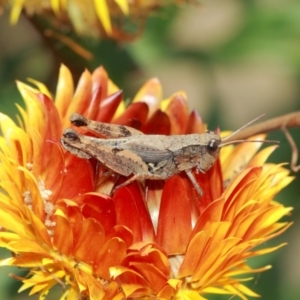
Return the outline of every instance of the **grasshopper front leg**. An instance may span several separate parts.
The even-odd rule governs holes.
[[[193,185],[197,192],[200,197],[204,196],[203,195],[203,191],[198,183],[195,178],[191,171],[192,170],[185,170],[186,173]]]
[[[73,113],[70,117],[70,120],[73,125],[77,127],[81,127],[83,126],[109,139],[110,138],[116,138],[127,137],[137,135],[142,135],[144,134],[140,131],[135,129],[127,126],[121,125],[110,124],[96,121],[90,120],[84,117],[84,116],[77,113]]]

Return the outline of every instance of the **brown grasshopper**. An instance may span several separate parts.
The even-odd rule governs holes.
[[[94,157],[104,166],[116,173],[125,176],[134,175],[123,183],[114,188],[116,189],[125,186],[136,180],[164,180],[169,178],[175,174],[185,171],[195,188],[200,197],[203,194],[202,190],[192,173],[192,169],[204,173],[213,166],[220,152],[220,148],[228,144],[246,141],[244,140],[239,140],[226,143],[227,139],[261,117],[259,117],[245,125],[230,135],[225,138],[221,139],[219,135],[211,131],[201,134],[173,135],[169,136],[161,135],[145,135],[141,132],[135,129],[125,126],[92,121],[79,114],[75,113],[70,116],[70,120],[72,124],[78,127],[85,126],[90,130],[95,132],[108,139],[103,139],[80,134],[71,128],[65,130],[61,139],[61,144],[66,150],[79,157],[88,159]]]

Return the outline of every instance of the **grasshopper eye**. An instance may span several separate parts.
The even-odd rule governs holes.
[[[218,148],[218,144],[219,144],[217,140],[215,139],[211,139],[207,145],[207,150],[210,152],[215,152]]]
[[[80,140],[78,135],[75,131],[71,130],[66,130],[63,134],[64,138],[68,139],[70,141],[78,141]]]

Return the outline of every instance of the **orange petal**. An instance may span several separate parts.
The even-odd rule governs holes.
[[[155,111],[159,108],[162,97],[162,88],[160,83],[158,79],[157,78],[153,78],[153,79],[148,80],[137,93],[133,100],[133,103],[138,102],[144,102],[148,105],[149,109],[149,116],[151,117]]]
[[[123,265],[130,267],[134,263],[145,264],[149,264],[154,265],[165,278],[169,278],[170,274],[170,265],[167,254],[164,249],[160,248],[157,244],[145,242],[140,242],[134,244],[130,246],[126,259],[123,261]]]
[[[72,101],[70,104],[66,113],[67,118],[73,113],[75,112],[80,113],[84,113],[89,104],[92,97],[91,96],[92,81],[91,75],[89,71],[85,70],[83,74],[81,76],[77,85],[77,87]],[[68,119],[65,119],[63,124],[63,128],[64,128],[68,127],[70,123]]]
[[[172,298],[175,293],[175,289],[168,284],[166,284],[159,292],[157,295],[158,299],[172,299]]]
[[[248,164],[247,166],[249,167],[254,166],[260,166],[264,164],[268,158],[274,151],[278,146],[276,145],[272,145],[274,146],[270,146],[258,152]]]
[[[61,200],[57,201],[56,206],[56,208],[61,210],[63,213],[62,215],[66,216],[70,225],[72,229],[74,240],[77,240],[78,235],[80,235],[80,232],[83,221],[83,218],[82,213],[80,208],[74,201],[68,200],[64,199],[66,200]]]
[[[43,94],[38,94],[37,96],[41,103],[42,103],[44,112],[44,120],[46,127],[45,125],[44,139],[45,141],[50,140],[55,141],[59,141],[59,140],[61,136],[61,122],[57,109],[54,104],[52,100],[45,95]]]
[[[224,180],[229,180],[239,173],[243,170],[250,160],[255,154],[261,146],[263,144],[259,142],[253,142],[249,143],[245,142],[237,145],[238,146],[229,146],[222,149],[220,154],[223,171]],[[251,140],[264,140],[266,135],[261,134],[248,139]]]
[[[100,96],[101,101],[106,98],[109,94],[108,87],[109,78],[107,73],[104,67],[102,66],[100,66],[93,71],[92,76],[92,92],[94,95],[95,91],[99,90],[101,91]]]
[[[111,198],[105,195],[93,194],[86,194],[83,198],[84,205],[82,208],[82,213],[85,218],[93,218],[99,222],[103,227],[106,233],[116,224],[116,215],[114,203]]]
[[[201,118],[198,113],[194,110],[193,110],[189,116],[186,130],[186,134],[196,133],[200,134],[205,133],[207,129]]]
[[[61,120],[64,120],[66,116],[66,113],[70,104],[71,103],[74,91],[74,85],[71,73],[69,69],[64,65],[62,64],[59,71],[59,77],[56,91],[55,104],[58,110],[59,115]]]
[[[116,225],[109,230],[106,235],[106,240],[108,240],[114,237],[117,237],[123,240],[126,245],[127,249],[128,248],[132,245],[133,241],[133,237],[132,233],[127,227],[120,225]]]
[[[103,245],[105,240],[105,234],[103,226],[99,222],[92,218],[89,218],[84,220],[81,226],[81,229],[77,238],[74,242],[74,254],[77,259],[87,262],[89,264],[93,264],[95,261],[99,251]]]
[[[147,282],[139,273],[133,270],[126,267],[121,266],[115,267],[110,268],[110,274],[112,278],[116,279],[116,281],[121,282],[121,286],[124,293],[127,298],[126,299],[130,296],[137,296],[150,295],[148,294],[152,292],[151,291]]]
[[[204,229],[206,225],[212,222],[218,222],[221,220],[223,208],[224,207],[225,199],[220,199],[216,200],[209,204],[204,210],[201,214],[196,223],[193,229],[193,231],[191,235],[191,238],[196,234]]]
[[[191,231],[192,231],[191,212],[191,207],[190,198],[187,190],[187,186],[184,181],[180,176],[176,175],[166,181],[162,195],[159,216],[156,242],[166,250],[168,254],[180,254],[185,252]]]
[[[80,270],[78,270],[79,275],[77,276],[76,280],[78,283],[78,278],[80,275],[80,281],[82,282],[83,281],[84,282],[84,286],[88,286],[87,287],[89,298],[91,300],[103,299],[105,295],[105,293],[103,285],[98,279],[93,276],[95,275],[88,274]]]
[[[59,251],[67,256],[73,255],[73,234],[70,223],[69,222],[66,218],[63,213],[61,213],[59,209],[58,209],[55,214],[56,214],[56,219],[55,217],[56,225],[54,228],[53,243],[55,246]]]
[[[189,113],[186,99],[185,94],[181,93],[176,93],[170,97],[170,101],[168,105],[165,110],[165,111],[169,117],[171,124],[171,134],[182,134],[187,131],[186,130],[187,125],[189,116],[188,118]]]
[[[239,197],[238,201],[234,201],[234,200],[240,192],[241,193],[246,189],[248,184],[257,179],[260,174],[263,168],[259,167],[255,167],[247,169],[246,170],[239,174],[235,180],[232,183],[225,191],[224,195],[225,195],[226,202],[224,208],[222,220],[231,220],[237,210],[237,207],[242,207],[243,204],[242,201],[246,202],[247,200],[248,202],[248,197],[247,193],[244,193],[243,197]]]
[[[151,288],[156,294],[166,283],[168,278],[158,269],[154,266],[152,265],[154,264],[138,263],[135,262],[131,264],[131,267],[138,271],[147,281],[151,287]]]
[[[98,252],[95,258],[94,269],[96,274],[101,277],[108,279],[110,278],[110,272],[109,268],[116,266],[121,265],[122,262],[126,255],[126,248],[125,242],[118,238],[113,238],[105,242],[105,244],[101,245],[101,248],[98,247]]]

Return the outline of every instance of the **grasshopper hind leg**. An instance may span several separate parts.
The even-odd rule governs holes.
[[[150,174],[136,174],[127,180],[123,183],[116,186],[114,188],[113,192],[114,192],[118,189],[122,187],[124,187],[131,183],[135,181],[140,181],[149,179],[150,180],[162,180],[170,178],[168,177],[165,178],[160,175]]]
[[[149,163],[147,164],[148,172],[138,173],[135,174],[130,178],[123,183],[115,187],[114,190],[118,189],[127,185],[135,181],[136,180],[140,181],[149,179],[150,180],[165,180],[169,178],[174,174],[178,172],[176,172],[176,167],[173,161],[171,160],[164,160],[166,161],[162,161],[157,164]]]

